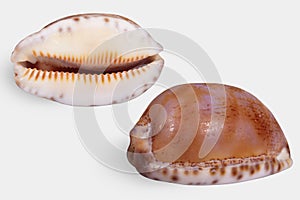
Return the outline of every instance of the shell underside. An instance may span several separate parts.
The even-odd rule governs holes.
[[[150,88],[158,78],[162,69],[164,61],[158,54],[162,51],[162,48],[157,42],[153,40],[149,34],[133,21],[121,16],[110,14],[81,14],[67,17],[56,21],[46,26],[40,31],[29,36],[20,42],[16,47],[12,55],[11,59],[14,64],[15,80],[18,86],[24,90],[32,94],[66,104],[83,106],[104,105],[124,102],[136,97]]]

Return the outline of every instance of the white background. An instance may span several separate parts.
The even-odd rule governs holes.
[[[1,59],[0,84],[1,97],[0,110],[1,121],[0,130],[0,199],[93,199],[108,198],[153,199],[163,197],[170,199],[197,198],[221,199],[284,199],[297,194],[297,188],[300,171],[298,163],[300,139],[299,129],[300,97],[299,87],[300,45],[300,8],[299,1],[269,1],[253,0],[246,3],[238,0],[218,1],[166,1],[159,0],[143,1],[102,1],[81,0],[63,1],[56,0],[46,1],[21,1],[11,0],[2,4],[0,10],[1,33],[0,50]],[[224,83],[240,87],[252,93],[268,106],[279,122],[289,142],[294,162],[293,167],[286,171],[266,178],[236,184],[217,186],[185,186],[153,181],[137,175],[117,172],[100,164],[83,148],[75,128],[72,107],[41,99],[26,93],[16,87],[13,78],[13,67],[9,59],[14,46],[27,35],[38,30],[48,23],[63,16],[87,12],[100,12],[120,14],[130,18],[146,28],[165,28],[184,34],[202,46],[214,62]],[[145,99],[130,102],[128,106],[133,122],[137,120],[150,100]],[[129,137],[117,131],[110,131],[115,135],[109,138],[112,143],[116,140],[116,145],[125,150]],[[181,70],[188,65],[178,58],[170,56],[166,63],[173,69]],[[111,107],[95,108],[98,119],[111,119]],[[144,95],[158,94],[163,88],[155,87]],[[133,111],[135,102],[142,102],[142,106]],[[103,130],[115,130],[112,122]],[[195,82],[195,77],[191,77],[191,81]]]

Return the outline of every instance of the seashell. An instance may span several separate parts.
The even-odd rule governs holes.
[[[218,84],[185,84],[168,89],[153,100],[130,133],[130,143],[127,154],[128,160],[137,170],[140,174],[151,179],[183,184],[200,185],[233,183],[250,180],[274,174],[288,168],[292,165],[288,143],[278,123],[272,114],[257,98],[245,91],[235,87]]]
[[[150,35],[138,25],[134,22],[124,17],[111,14],[82,14],[66,17],[58,20],[46,26],[42,30],[27,37],[16,46],[11,56],[11,60],[14,64],[15,80],[17,85],[22,89],[32,94],[66,104],[82,106],[103,105],[125,102],[140,95],[153,85],[158,78],[162,69],[164,62],[159,54],[162,50],[162,46],[152,39]]]

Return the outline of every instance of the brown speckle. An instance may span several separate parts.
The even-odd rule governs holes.
[[[63,32],[63,28],[61,26],[58,30],[60,33]]]
[[[114,104],[118,103],[115,99],[114,101],[113,99],[112,104]]]
[[[261,156],[260,161],[263,162],[264,160],[263,156],[262,158]]]
[[[213,181],[212,184],[217,184],[218,182],[217,178],[216,180]]]
[[[269,171],[269,169],[270,167],[268,162],[266,162],[265,165],[265,170],[268,171]]]
[[[225,175],[226,171],[224,167],[220,169],[220,173],[222,176]]]
[[[258,171],[260,170],[260,165],[258,164],[255,165],[255,170]]]
[[[199,174],[199,170],[193,170],[193,175],[198,175]]]
[[[241,171],[244,171],[244,165],[241,165],[240,168]]]
[[[60,94],[59,97],[61,99],[65,96],[62,94]]]
[[[175,176],[178,172],[179,171],[175,168],[173,171],[173,173]]]
[[[67,27],[67,31],[69,32],[73,32],[72,31],[71,27]]]
[[[16,73],[14,73],[14,76],[17,77],[19,75]]]
[[[241,174],[237,176],[237,180],[241,180],[243,177],[243,175]]]
[[[211,168],[210,171],[210,175],[212,175],[212,176],[216,174],[216,168]]]
[[[178,180],[178,176],[174,175],[172,177],[171,175],[171,180],[175,182],[179,181]]]
[[[50,100],[55,101],[55,98],[54,97],[50,97]]]
[[[253,175],[255,172],[255,170],[253,166],[251,166],[250,169],[250,175]]]
[[[278,163],[278,169],[277,170],[278,172],[281,171],[282,166],[280,165],[282,164]]]
[[[106,18],[105,16],[104,20],[107,24],[109,22],[109,18]]]
[[[44,36],[39,37],[42,39],[40,40],[44,40],[45,39]]]
[[[73,20],[77,22],[81,21],[80,20],[80,18],[78,17],[74,17]]]
[[[233,167],[231,171],[232,176],[236,176],[238,171],[236,167]]]
[[[185,176],[189,175],[189,170],[185,170],[184,173],[184,175],[187,175]]]
[[[169,169],[165,168],[162,170],[162,173],[165,177],[168,173],[168,170]]]
[[[84,19],[89,19],[90,17],[86,15],[82,17],[86,18]]]

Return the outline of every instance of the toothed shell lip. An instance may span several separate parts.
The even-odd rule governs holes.
[[[24,90],[32,94],[62,103],[70,105],[83,106],[108,105],[127,101],[138,96],[151,87],[160,75],[164,62],[158,53],[162,51],[162,46],[152,39],[150,35],[137,24],[128,18],[118,15],[113,14],[91,13],[68,16],[50,23],[41,30],[28,36],[19,43],[12,54],[11,60],[14,64],[15,72],[15,80],[18,86]],[[61,38],[68,37],[82,39],[79,34],[85,33],[89,33],[89,25],[87,29],[76,29],[76,26],[82,27],[86,26],[90,20],[93,23],[99,22],[104,30],[101,34],[106,37],[112,37],[108,34],[122,33],[126,32],[126,36],[136,37],[137,41],[133,43],[133,47],[139,47],[143,48],[149,44],[154,50],[144,50],[141,52],[131,52],[123,55],[122,53],[127,51],[124,44],[120,53],[113,48],[120,48],[114,42],[111,49],[95,49],[91,55],[84,55],[85,50],[80,50],[80,48],[63,48],[82,52],[78,54],[67,53],[63,54],[59,53],[51,52],[51,47],[58,49],[56,43],[60,45],[66,41]],[[82,97],[92,93],[95,97],[86,100]],[[89,45],[93,45],[93,37],[86,38]],[[74,100],[74,90],[81,94]],[[44,44],[46,50],[40,49],[44,41],[48,43]],[[61,42],[52,39],[47,36],[59,38]],[[99,28],[90,25],[92,31]],[[100,37],[95,41],[106,41]],[[74,32],[69,24],[75,26]],[[93,46],[89,47],[82,45],[89,49],[93,49]],[[50,51],[47,45],[50,40]],[[73,44],[68,40],[66,44]],[[39,48],[33,47],[40,44]],[[130,35],[133,29],[134,34]],[[62,24],[64,28],[60,27]]]

